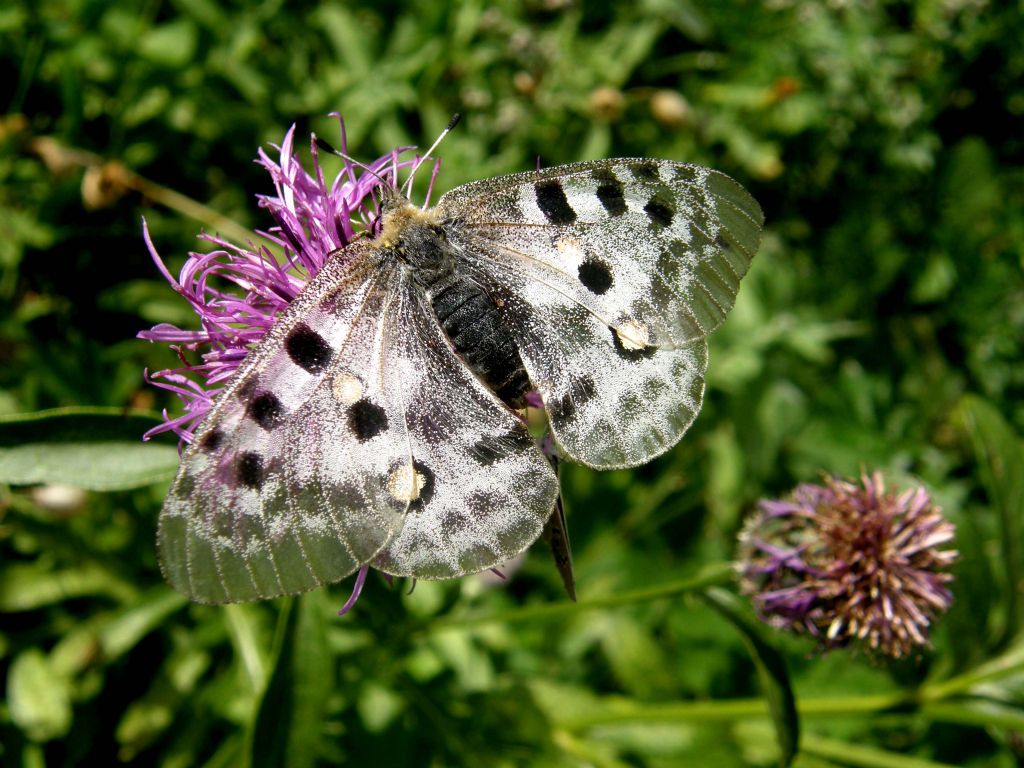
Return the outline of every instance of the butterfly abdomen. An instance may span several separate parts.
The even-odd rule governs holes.
[[[478,376],[510,407],[521,407],[523,395],[529,390],[530,384],[517,345],[502,321],[497,307],[489,295],[471,279],[455,273],[431,291],[431,302],[440,325],[461,357]]]

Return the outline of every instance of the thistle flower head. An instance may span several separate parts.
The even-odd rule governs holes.
[[[140,339],[170,344],[182,365],[146,375],[149,382],[180,397],[185,411],[175,417],[164,412],[164,422],[147,432],[145,439],[163,432],[173,431],[183,443],[190,442],[196,427],[209,410],[214,399],[253,346],[265,335],[280,314],[330,258],[344,258],[343,248],[360,234],[370,232],[378,218],[372,190],[383,184],[397,190],[398,170],[416,165],[418,157],[408,156],[409,147],[399,148],[364,167],[346,160],[341,170],[329,184],[320,163],[316,137],[311,138],[312,173],[303,167],[294,148],[295,126],[290,127],[280,146],[277,162],[260,149],[256,162],[268,171],[277,193],[257,196],[259,205],[270,213],[276,225],[255,234],[271,245],[235,244],[215,235],[198,235],[214,248],[207,253],[191,252],[177,279],[172,275],[157,252],[143,220],[145,242],[155,263],[174,290],[189,302],[199,318],[199,330],[188,330],[164,323],[137,334]],[[339,116],[342,149],[347,152],[344,128]]]
[[[788,499],[763,501],[740,535],[739,565],[742,590],[751,596],[757,610],[771,625],[815,636],[826,649],[859,642],[876,652],[899,658],[928,643],[928,631],[934,616],[947,610],[953,599],[946,585],[953,578],[947,571],[958,556],[955,550],[939,548],[953,540],[954,529],[921,486],[900,493],[886,492],[881,474],[863,475],[859,484],[829,478],[823,485],[801,484]]]

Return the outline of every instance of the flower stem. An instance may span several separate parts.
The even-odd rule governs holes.
[[[1024,671],[1024,644],[1017,644],[1001,656],[986,662],[972,669],[951,678],[923,685],[918,696],[922,701],[929,702],[942,700],[966,691],[980,684],[1009,676]]]
[[[578,730],[603,725],[637,722],[724,722],[769,715],[767,701],[759,698],[712,701],[688,701],[659,704],[644,704],[618,699],[609,701],[606,710],[590,710],[586,715],[575,717],[570,715],[558,721],[559,725],[570,730]],[[829,718],[871,714],[906,705],[911,699],[904,694],[896,693],[869,696],[797,700],[800,718]]]

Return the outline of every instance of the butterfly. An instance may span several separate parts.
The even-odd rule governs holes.
[[[492,568],[520,554],[544,532],[568,554],[556,469],[529,432],[520,411],[532,399],[543,407],[560,456],[599,470],[638,466],[673,448],[693,421],[702,403],[708,336],[726,317],[759,244],[763,215],[757,203],[739,184],[715,170],[666,160],[614,159],[572,164],[467,183],[443,195],[433,209],[414,207],[399,190],[383,188],[379,234],[355,240],[330,258],[247,356],[187,446],[159,519],[158,543],[161,568],[170,585],[202,604],[247,601],[297,593],[335,582],[367,565],[396,576],[443,580]]]

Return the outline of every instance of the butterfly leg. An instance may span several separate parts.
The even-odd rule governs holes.
[[[541,536],[550,546],[556,567],[561,577],[565,589],[568,595],[573,602],[577,600],[570,542],[562,497],[559,489],[552,515],[548,519]],[[558,476],[559,460],[557,456],[547,451],[549,440],[545,440],[545,454]]]

